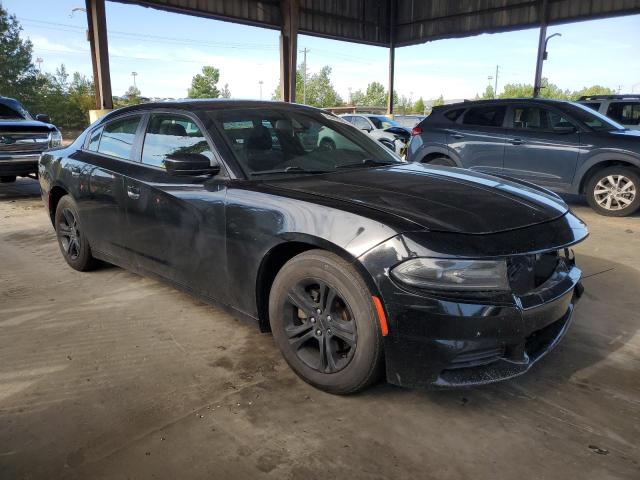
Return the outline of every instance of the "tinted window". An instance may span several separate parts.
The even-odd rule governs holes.
[[[478,107],[470,108],[466,113],[463,119],[463,124],[468,125],[498,127],[502,125],[504,119],[506,108],[505,106],[490,106],[486,107]]]
[[[374,125],[378,129],[385,129],[396,126],[400,126],[400,124],[395,121],[388,118],[384,116],[380,116],[376,117],[369,117],[369,119]]]
[[[350,122],[354,125],[359,129],[365,129],[369,130],[373,128],[372,127],[371,125],[367,120],[362,117],[353,117],[352,121]]]
[[[257,109],[240,108],[236,109],[213,110],[206,113],[220,132],[239,163],[249,175],[280,175],[284,173],[297,174],[327,172],[346,165],[356,168],[369,168],[378,162],[393,163],[401,163],[400,159],[379,143],[356,131],[344,121],[328,114],[305,111],[295,111],[289,108],[263,108]]]
[[[573,127],[572,123],[564,116],[554,111],[545,108],[537,107],[518,107],[514,109],[513,124],[513,128],[519,129],[536,130],[562,130]]]
[[[113,121],[105,125],[102,135],[99,142],[98,152],[109,155],[125,159],[131,159],[135,138],[136,131],[140,122],[141,117],[136,115]]]
[[[640,102],[614,102],[609,105],[606,115],[621,123],[627,125],[640,125]]]
[[[445,113],[444,114],[445,117],[450,120],[454,122],[458,119],[465,109],[461,108],[462,109],[457,109],[451,110]]]
[[[92,132],[88,140],[88,147],[87,145],[88,150],[96,152],[98,149],[99,144],[103,128],[98,128]]]
[[[167,156],[178,153],[201,153],[211,160],[213,159],[213,154],[202,132],[194,122],[186,117],[168,114],[151,114],[144,140],[142,158],[143,163],[159,167],[164,167],[164,161]]]
[[[618,130],[624,130],[624,127],[613,120],[579,103],[565,103],[563,106],[563,110],[567,110],[575,120],[577,120],[585,124],[595,130],[603,131]]]
[[[0,103],[0,119],[21,119],[25,118],[21,112],[18,108],[12,108],[8,105]]]
[[[580,102],[581,104],[586,106],[596,111],[598,111],[601,105],[601,103],[594,103]]]

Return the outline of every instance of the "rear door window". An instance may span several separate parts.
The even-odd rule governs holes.
[[[506,106],[485,106],[481,107],[471,107],[465,114],[462,123],[466,125],[489,127],[498,127],[502,126],[506,110]]]
[[[640,102],[612,102],[609,106],[607,112],[607,116],[624,125],[640,125]]]
[[[128,160],[132,159],[132,154],[135,142],[135,137],[137,129],[141,119],[141,115],[132,115],[106,124],[103,130],[97,150],[100,153]]]
[[[213,159],[213,154],[205,137],[195,122],[187,117],[171,114],[151,114],[144,139],[142,155],[142,163],[163,168],[165,158],[173,154],[186,153],[197,153],[202,154],[211,160]]]
[[[563,115],[555,111],[549,109],[536,106],[526,107],[515,107],[511,128],[524,130],[539,131],[566,131],[567,128],[572,128],[573,124]]]

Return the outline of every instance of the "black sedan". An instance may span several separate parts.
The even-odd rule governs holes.
[[[103,261],[164,280],[205,300],[226,306],[233,314],[256,322],[263,331],[270,331],[287,362],[302,379],[321,389],[342,394],[362,390],[385,372],[388,382],[404,386],[460,386],[492,382],[522,374],[557,344],[570,324],[574,304],[581,291],[580,274],[569,247],[587,237],[587,228],[556,195],[535,186],[460,169],[404,163],[391,151],[337,117],[317,109],[271,102],[221,101],[188,101],[134,106],[112,112],[88,128],[72,145],[43,154],[38,168],[42,196],[56,230],[62,254],[72,268],[87,271]],[[342,147],[329,150],[314,141],[320,129],[332,130]]]

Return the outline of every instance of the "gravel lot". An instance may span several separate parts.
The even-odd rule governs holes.
[[[584,273],[586,293],[577,307],[574,323],[562,344],[526,376],[498,385],[455,391],[407,390],[381,384],[357,396],[337,397],[319,392],[297,379],[285,364],[269,335],[162,283],[109,266],[92,273],[77,273],[64,264],[34,180],[22,179],[12,185],[0,184],[0,479],[107,478],[319,478],[513,479],[520,477],[543,479],[639,479],[640,471],[640,216],[622,219],[600,217],[578,202],[572,208],[590,225],[591,237],[576,249]]]

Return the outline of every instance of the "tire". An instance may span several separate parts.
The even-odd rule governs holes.
[[[624,217],[632,214],[640,208],[640,175],[637,169],[621,166],[613,166],[595,172],[588,181],[585,190],[588,203],[597,213],[607,216]]]
[[[383,363],[382,336],[369,289],[361,277],[350,264],[338,256],[323,250],[311,250],[298,255],[285,264],[276,276],[271,289],[269,301],[270,322],[275,342],[289,365],[301,379],[317,388],[333,394],[351,394],[366,388],[379,379]],[[329,305],[323,309],[322,303]],[[317,309],[323,310],[319,315]]]
[[[426,163],[432,165],[443,166],[452,167],[456,167],[456,165],[454,161],[449,158],[444,156],[439,156],[441,157],[436,157],[431,159],[427,161],[423,161],[422,163]]]
[[[70,195],[65,195],[60,199],[56,208],[54,220],[54,224],[60,249],[65,260],[74,269],[80,271],[86,271],[91,270],[97,267],[100,263],[92,256],[90,246],[88,241],[82,230],[79,218],[77,205]]]
[[[323,138],[320,142],[319,144],[320,148],[328,150],[334,150],[336,149],[336,145],[334,141],[332,139],[328,138]]]
[[[0,176],[0,183],[11,183],[15,182],[17,177],[15,175],[13,176]]]

